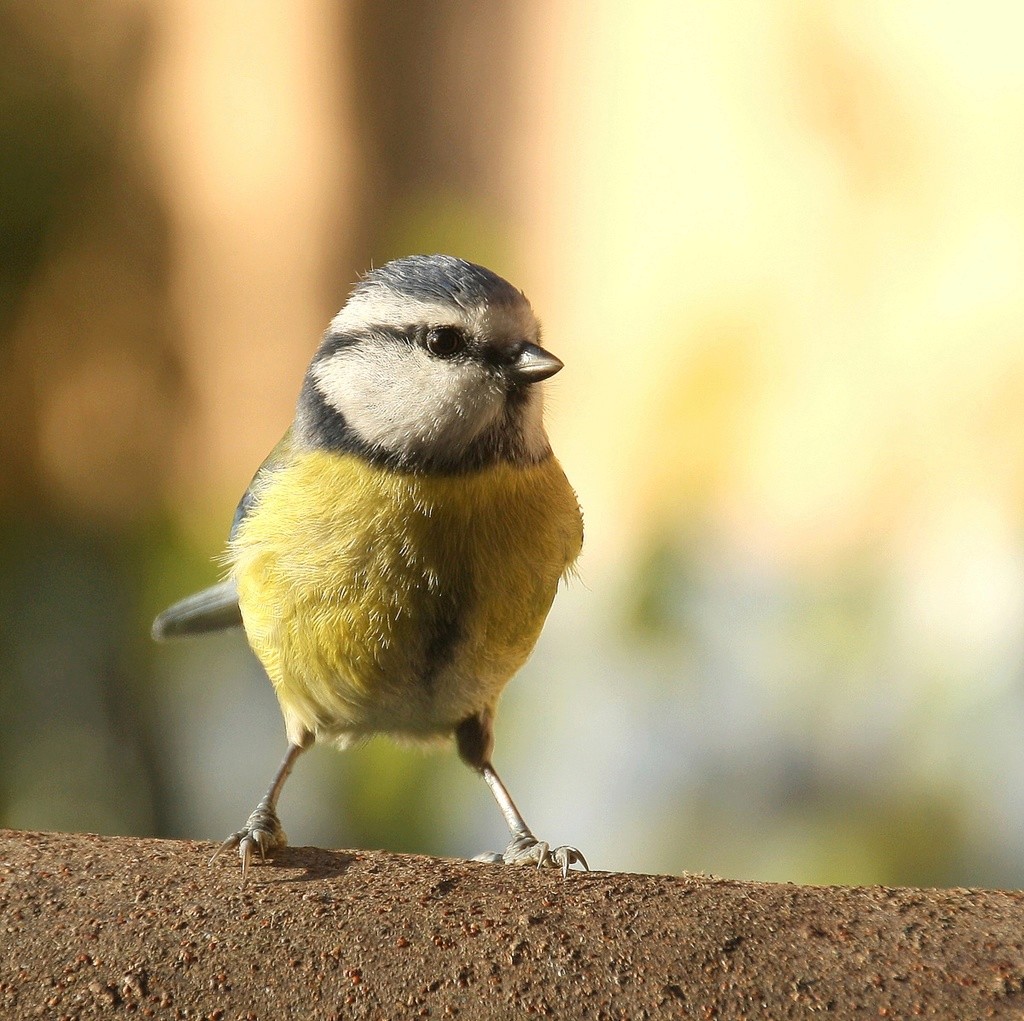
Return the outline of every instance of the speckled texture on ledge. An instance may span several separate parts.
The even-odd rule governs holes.
[[[1024,892],[818,887],[759,884],[698,877],[553,872],[381,853],[288,848],[273,863],[256,866],[242,891],[236,862],[225,859],[207,867],[213,843],[0,831],[0,1017],[69,1019],[124,1016],[194,1019],[474,1018],[739,1019],[925,1017],[967,1019],[1024,1017]]]

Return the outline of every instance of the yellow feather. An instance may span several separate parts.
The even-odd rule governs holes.
[[[372,466],[354,456],[312,451],[276,471],[238,530],[229,551],[246,633],[275,686],[291,741],[308,732],[345,742],[353,737],[381,731],[424,737],[449,732],[461,719],[494,705],[502,688],[532,651],[561,578],[576,559],[582,543],[582,522],[576,498],[554,456],[534,466],[499,465],[466,475],[444,476],[399,473]]]

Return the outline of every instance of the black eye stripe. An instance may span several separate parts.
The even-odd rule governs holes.
[[[454,354],[468,346],[468,340],[460,327],[448,326],[427,328],[419,325],[402,328],[377,324],[367,324],[363,329],[326,334],[314,357],[314,362],[326,361],[345,348],[391,343],[401,345],[419,345],[440,356],[440,351],[433,351],[430,347],[430,338],[439,331],[452,331],[458,335],[458,344],[448,354]]]

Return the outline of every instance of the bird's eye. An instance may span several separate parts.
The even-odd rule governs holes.
[[[433,354],[440,357],[449,357],[462,349],[465,343],[464,333],[458,328],[453,326],[432,327],[426,334],[425,347]]]

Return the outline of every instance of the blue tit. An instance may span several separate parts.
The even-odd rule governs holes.
[[[557,590],[582,548],[582,518],[577,499],[550,447],[543,423],[542,383],[562,368],[562,362],[539,345],[539,324],[524,294],[491,271],[458,258],[438,255],[400,258],[366,274],[330,325],[304,377],[293,425],[257,472],[238,507],[228,540],[226,581],[167,608],[152,626],[157,639],[241,625],[276,690],[289,745],[277,775],[242,829],[232,834],[219,850],[238,849],[244,879],[254,852],[264,859],[287,842],[276,811],[281,790],[299,754],[317,740],[343,747],[378,733],[415,741],[454,737],[459,756],[485,779],[512,833],[507,849],[484,860],[568,868],[588,863],[574,846],[550,847],[530,831],[491,762],[494,715],[503,688],[532,652]]]

